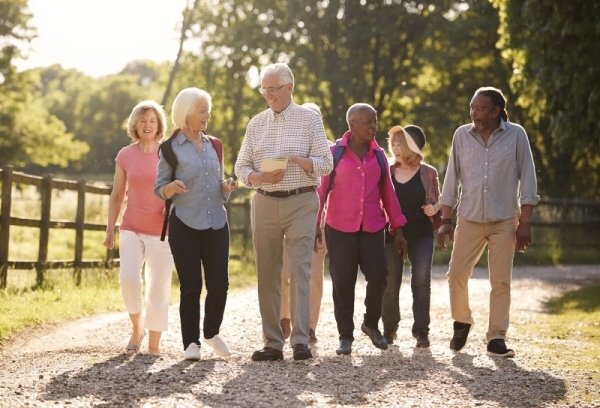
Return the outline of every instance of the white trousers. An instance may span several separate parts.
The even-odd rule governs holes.
[[[145,263],[144,274],[146,303],[145,326],[147,330],[156,331],[166,331],[168,327],[168,314],[171,286],[171,280],[174,264],[167,238],[161,242],[159,236],[146,235],[123,229],[120,234],[120,280],[122,293],[127,310],[129,314],[136,314],[143,311],[143,299],[141,271]]]

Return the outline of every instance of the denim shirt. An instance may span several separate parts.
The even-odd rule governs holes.
[[[172,142],[173,151],[178,160],[175,178],[184,182],[187,192],[176,194],[172,197],[175,214],[184,224],[196,230],[219,229],[223,227],[227,221],[226,211],[223,205],[229,197],[229,193],[223,194],[221,189],[223,171],[215,150],[208,138],[204,137],[203,149],[199,152],[193,144],[184,135],[181,130]],[[163,193],[163,187],[171,182],[172,168],[164,158],[161,151],[159,155],[159,161],[156,180],[154,186],[154,193],[162,199],[166,199]]]

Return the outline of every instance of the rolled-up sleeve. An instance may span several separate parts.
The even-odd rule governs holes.
[[[333,159],[327,138],[324,129],[323,123],[320,117],[315,115],[315,118],[311,121],[313,136],[311,139],[311,149],[309,157],[313,162],[314,175],[318,176],[324,176],[330,174],[333,168]]]
[[[455,207],[458,201],[459,174],[460,168],[457,158],[456,135],[454,136],[444,180],[442,192],[441,196],[439,197],[439,201],[443,206],[447,206],[453,208]]]
[[[535,167],[531,150],[527,135],[524,129],[519,134],[517,142],[518,177],[520,182],[519,190],[520,200],[520,205],[537,205],[540,200],[540,197],[537,193],[537,180],[535,172]]]
[[[154,185],[154,194],[161,199],[166,200],[163,191],[165,186],[171,182],[171,177],[173,170],[172,168],[165,159],[161,151],[159,149],[159,161],[157,169],[157,173]]]

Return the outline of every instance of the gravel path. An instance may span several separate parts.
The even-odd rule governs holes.
[[[227,359],[217,358],[208,347],[202,347],[202,360],[196,363],[182,360],[178,312],[177,305],[171,307],[170,330],[163,337],[163,354],[158,358],[141,353],[132,357],[121,353],[129,337],[129,323],[125,313],[112,313],[65,323],[55,327],[25,331],[17,340],[0,352],[0,407],[37,406],[157,406],[172,407],[205,406],[219,407],[232,406],[410,406],[421,407],[438,406],[475,407],[600,406],[600,393],[597,381],[600,368],[600,356],[595,356],[599,370],[592,372],[563,369],[560,361],[550,362],[539,346],[553,344],[560,349],[565,340],[538,337],[537,333],[524,332],[520,327],[539,318],[544,300],[585,283],[600,281],[600,266],[544,268],[532,267],[514,269],[512,317],[509,344],[518,353],[515,359],[493,359],[485,355],[485,329],[487,325],[488,283],[485,270],[478,268],[470,284],[471,295],[476,323],[464,351],[455,355],[448,347],[451,332],[445,267],[435,267],[432,287],[431,349],[415,349],[410,332],[412,321],[410,286],[405,278],[401,293],[401,309],[403,316],[398,343],[383,352],[375,348],[359,330],[363,309],[364,281],[359,280],[355,313],[355,340],[352,355],[340,357],[335,354],[337,335],[332,309],[331,282],[327,279],[321,317],[317,331],[318,345],[314,350],[315,358],[306,362],[294,362],[286,345],[284,362],[250,362],[252,350],[262,347],[260,323],[255,288],[230,294],[221,334],[234,353]],[[573,394],[590,396],[584,400],[573,400]],[[535,367],[554,367],[543,370]]]

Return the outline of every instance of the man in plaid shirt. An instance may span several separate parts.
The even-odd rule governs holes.
[[[258,295],[263,327],[264,347],[251,355],[253,361],[282,360],[285,341],[280,325],[280,279],[284,244],[290,260],[291,288],[291,316],[293,328],[290,340],[295,361],[313,358],[308,346],[310,325],[310,267],[315,235],[316,216],[319,204],[316,190],[321,176],[329,174],[333,167],[333,161],[320,114],[293,103],[294,77],[289,67],[282,62],[266,66],[260,73],[261,86],[260,91],[270,108],[253,117],[250,121],[235,166],[235,172],[245,185],[258,190],[252,200],[252,220],[254,251],[258,278]],[[263,160],[287,158],[287,168],[270,171],[260,171]]]

